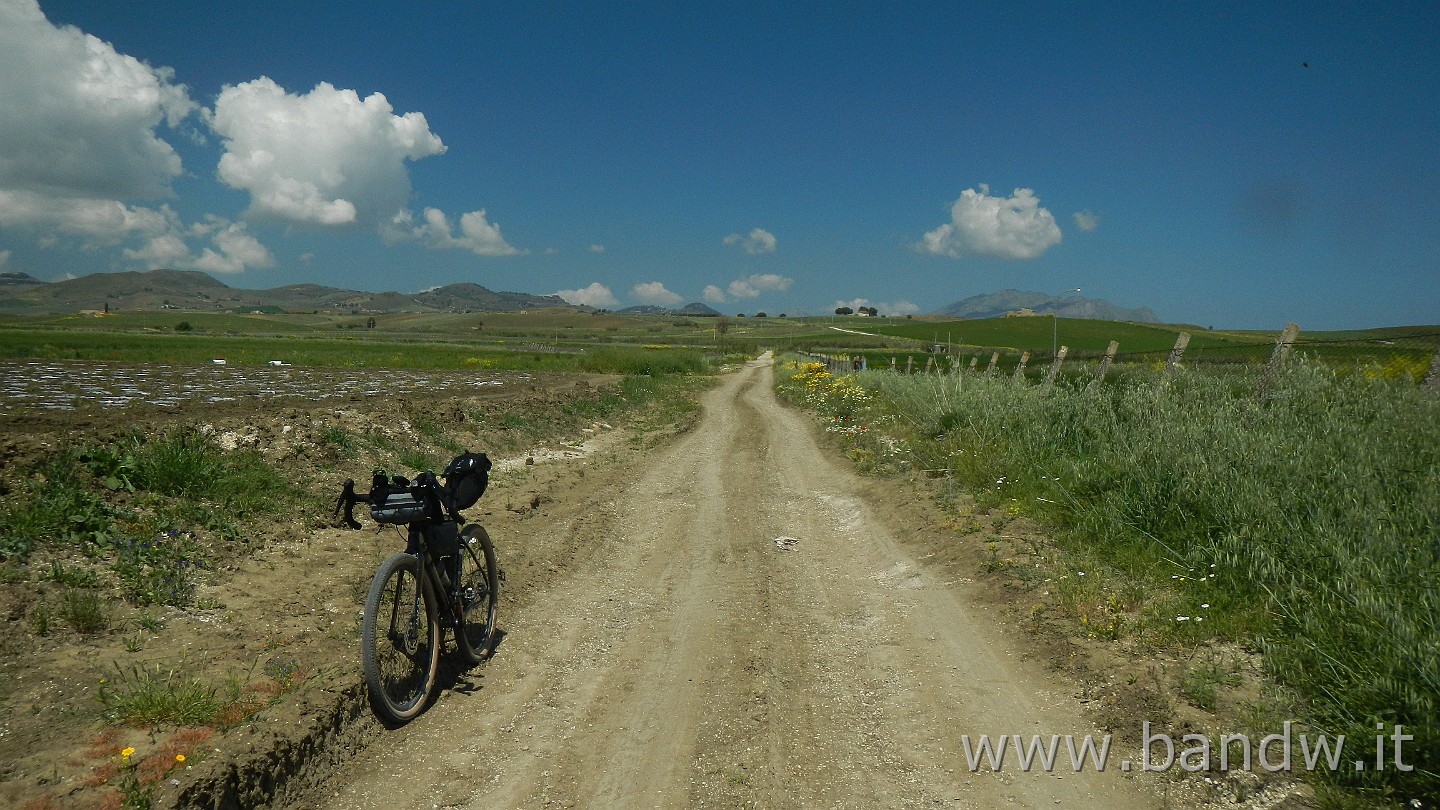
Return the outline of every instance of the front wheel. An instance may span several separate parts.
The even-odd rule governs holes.
[[[367,596],[362,627],[362,666],[372,706],[382,720],[398,725],[407,722],[422,710],[435,684],[441,635],[434,606],[422,581],[418,557],[399,552],[386,560],[377,571]]]
[[[471,664],[478,664],[491,653],[495,639],[497,606],[500,586],[499,570],[494,549],[487,532],[480,525],[472,524],[462,530],[460,548],[460,585],[457,596],[461,603],[462,621],[456,631],[457,648],[464,660]]]

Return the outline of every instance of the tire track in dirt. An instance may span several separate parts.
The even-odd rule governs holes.
[[[773,807],[1064,806],[1153,807],[1158,803],[1121,773],[967,773],[960,734],[1084,734],[1092,730],[1073,703],[966,605],[964,587],[939,583],[897,544],[905,525],[886,526],[865,499],[866,483],[816,444],[812,425],[775,402],[769,359],[762,357],[705,395],[701,425],[650,456],[629,482],[590,483],[574,492],[578,502],[567,521],[541,530],[589,548],[546,582],[507,584],[535,589],[524,609],[500,616],[507,637],[493,661],[466,675],[418,720],[381,738],[306,803],[337,808],[526,807]],[[775,546],[780,535],[800,539],[792,551]],[[506,543],[526,543],[527,538],[498,538],[503,566]]]

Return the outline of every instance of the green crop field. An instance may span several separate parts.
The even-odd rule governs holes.
[[[1075,353],[1103,353],[1111,340],[1120,342],[1120,352],[1169,352],[1181,330],[1191,333],[1190,348],[1249,346],[1273,340],[1273,336],[1214,333],[1193,327],[1066,318],[1028,317],[948,321],[910,321],[855,327],[861,330],[924,341],[987,348],[1004,348],[1050,354],[1054,338]]]

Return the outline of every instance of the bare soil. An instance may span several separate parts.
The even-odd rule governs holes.
[[[311,808],[560,807],[1253,807],[1300,806],[1290,783],[1233,775],[1126,772],[1119,761],[1139,762],[1132,726],[1174,710],[1162,684],[1142,678],[1149,666],[1041,623],[1003,579],[983,575],[986,547],[960,537],[920,483],[858,477],[807,417],[776,402],[768,357],[726,376],[703,396],[696,420],[648,430],[593,425],[567,441],[512,452],[472,516],[495,538],[505,576],[497,653],[479,668],[446,667],[435,704],[403,729],[381,727],[367,708],[357,656],[360,606],[376,564],[404,543],[392,530],[345,531],[312,514],[274,525],[258,553],[239,559],[203,588],[202,609],[170,610],[159,632],[133,628],[100,637],[36,637],[26,631],[28,590],[8,584],[0,716],[0,807],[114,807],[116,751],[128,745],[162,765],[187,754],[158,784],[155,806]],[[113,728],[99,720],[92,694],[118,668],[174,668],[239,685],[265,700],[241,721],[221,729]],[[1105,733],[1118,735],[1107,771],[1021,772],[1011,756],[1001,771],[968,769],[962,736]],[[202,418],[294,464],[296,439],[337,418],[336,405],[287,402],[265,417],[251,404],[165,415],[162,419]],[[0,459],[11,469],[67,432],[117,430],[114,418],[51,414],[0,438]],[[573,387],[604,381],[556,378],[485,392],[488,397],[522,397],[542,414]],[[385,425],[420,403],[365,399],[339,405],[345,420]],[[315,469],[339,482],[332,460]],[[462,414],[465,400],[439,404]]]

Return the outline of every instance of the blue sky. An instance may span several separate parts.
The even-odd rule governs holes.
[[[463,281],[612,307],[707,300],[723,312],[822,313],[858,301],[894,313],[927,312],[967,296],[1008,288],[1081,294],[1154,309],[1163,320],[1229,327],[1342,328],[1440,321],[1440,4],[870,3],[597,3],[131,2],[0,0],[0,268],[51,280],[94,272],[172,267],[205,270],[233,287],[264,288],[300,282],[407,292]]]

